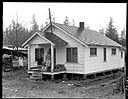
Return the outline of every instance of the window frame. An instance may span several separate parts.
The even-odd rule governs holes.
[[[66,50],[66,62],[69,63],[78,63],[78,48],[76,47],[67,47]],[[68,52],[68,50],[69,50],[69,51]],[[75,50],[76,50],[76,51],[75,52]]]
[[[114,54],[114,57],[117,53],[116,48],[113,48],[112,47],[111,52],[112,57]],[[112,52],[115,51],[115,53]]]
[[[90,48],[90,56],[97,56],[97,48],[96,47],[92,47]],[[95,51],[95,52],[92,52]],[[94,49],[96,49],[94,50]],[[92,53],[94,53],[92,54]]]

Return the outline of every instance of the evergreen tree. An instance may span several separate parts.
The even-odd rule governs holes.
[[[64,25],[68,25],[69,27],[69,21],[67,15],[64,21]]]
[[[36,21],[35,16],[34,14],[32,17],[32,26],[30,32],[31,35],[34,33],[39,31],[39,26]]]
[[[43,24],[40,26],[40,31],[42,31],[44,27]]]
[[[75,26],[75,22],[73,18],[72,21],[72,26]]]
[[[114,26],[113,24],[113,20],[110,16],[110,20],[108,26],[106,30],[106,36],[113,40],[117,42],[119,42],[118,34],[117,30]]]
[[[105,32],[103,28],[99,30],[99,33],[103,35],[105,35]]]
[[[125,30],[124,28],[121,32],[120,43],[121,45],[126,46],[126,37]]]

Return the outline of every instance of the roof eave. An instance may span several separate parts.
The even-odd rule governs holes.
[[[56,45],[54,43],[50,41],[46,38],[37,32],[35,32],[26,42],[22,44],[22,47],[26,47],[27,46],[29,41],[36,35],[38,35],[42,38],[49,42],[50,43],[54,46]]]

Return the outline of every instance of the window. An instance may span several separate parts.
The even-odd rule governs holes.
[[[95,55],[93,56],[97,55],[97,48],[90,48],[90,56],[92,56]]]
[[[123,58],[123,52],[121,50],[121,58]]]
[[[104,62],[106,62],[106,48],[104,48]]]
[[[39,60],[38,59],[39,53],[43,59],[44,62],[44,48],[36,48],[35,51],[35,61]]]
[[[67,48],[66,50],[67,62],[76,63],[78,62],[77,56],[78,58],[77,52],[77,48]]]
[[[116,48],[112,48],[112,55],[116,55]]]

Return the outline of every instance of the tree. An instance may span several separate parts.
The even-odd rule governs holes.
[[[68,25],[69,27],[69,21],[67,15],[64,21],[64,25]]]
[[[44,27],[43,24],[40,26],[40,31],[42,31]]]
[[[113,20],[110,16],[110,20],[108,26],[106,30],[106,36],[113,40],[117,42],[119,42],[119,40],[117,30],[114,26],[113,24]]]
[[[105,32],[103,28],[99,30],[99,33],[103,35],[105,35]]]
[[[21,47],[21,46],[26,39],[27,35],[26,36],[27,32],[26,29],[21,25],[23,24],[18,23],[18,19],[17,17],[17,21],[16,23],[13,19],[12,22],[9,26],[10,27],[7,27],[5,31],[6,35],[5,39],[6,39],[9,45],[13,45],[13,47],[15,47],[17,51],[17,57],[18,55],[18,48]]]
[[[126,46],[126,37],[125,30],[124,28],[121,32],[120,43],[121,45]]]
[[[32,26],[30,32],[31,35],[34,33],[39,31],[39,26],[36,21],[35,17],[35,13],[32,17]]]
[[[72,26],[75,26],[75,22],[73,18],[72,21]]]

